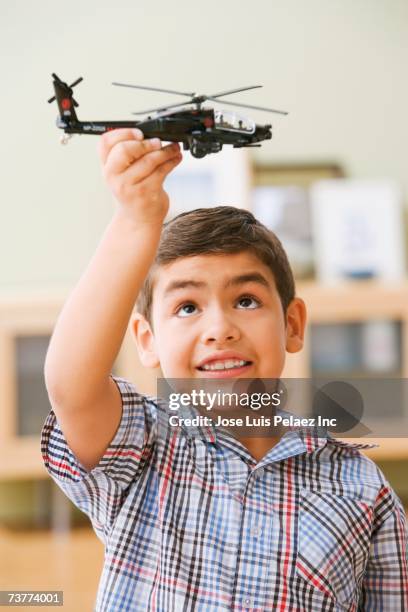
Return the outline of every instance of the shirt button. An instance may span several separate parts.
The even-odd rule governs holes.
[[[255,474],[258,479],[261,479],[264,475],[264,468],[260,467],[262,468],[259,468],[259,469],[255,471]]]
[[[260,535],[261,531],[259,527],[258,526],[254,526],[251,530],[251,534],[255,537],[258,537]]]
[[[250,607],[252,606],[252,599],[249,597],[248,597],[244,599],[244,602],[245,606]]]

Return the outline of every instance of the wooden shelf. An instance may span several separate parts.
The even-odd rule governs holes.
[[[12,480],[37,479],[50,478],[42,460],[40,446],[40,441],[38,436],[31,436],[29,437],[11,438],[8,442],[1,445],[0,452],[0,480]]]
[[[354,322],[364,322],[372,320],[396,320],[401,322],[402,328],[402,366],[401,370],[403,378],[408,378],[408,282],[387,284],[376,281],[350,281],[331,285],[321,285],[315,282],[297,282],[297,295],[305,301],[307,309],[307,325],[304,349],[299,353],[288,355],[283,377],[294,378],[311,377],[311,367],[310,329],[312,324],[342,324]]]
[[[400,283],[384,283],[377,281],[371,280],[367,281],[349,281],[331,285],[321,285],[315,282],[297,282],[297,295],[305,300],[307,306],[309,323],[366,321],[372,319],[396,319],[408,321],[408,282]]]

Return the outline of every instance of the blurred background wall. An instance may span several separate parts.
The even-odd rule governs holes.
[[[408,80],[408,3],[404,0],[316,0],[258,1],[239,5],[233,0],[194,2],[99,1],[56,3],[49,0],[4,2],[0,3],[1,125],[0,148],[1,171],[0,274],[1,327],[5,340],[0,340],[0,363],[3,380],[0,395],[0,447],[3,464],[0,468],[0,588],[64,588],[70,596],[66,610],[88,609],[92,605],[102,560],[102,548],[94,535],[56,537],[63,525],[88,524],[83,515],[66,504],[55,486],[32,466],[32,452],[39,451],[38,436],[9,448],[5,440],[15,425],[10,418],[10,403],[15,401],[13,366],[9,358],[7,329],[38,333],[44,345],[47,329],[60,308],[60,299],[73,287],[90,258],[111,215],[114,203],[101,177],[95,137],[75,137],[66,148],[59,145],[60,132],[55,126],[57,108],[46,101],[53,94],[51,76],[52,71],[71,84],[80,75],[85,79],[75,90],[81,119],[131,119],[130,112],[171,102],[171,96],[112,87],[112,80],[201,93],[210,93],[252,84],[263,84],[263,89],[239,94],[239,102],[288,110],[288,117],[250,113],[260,123],[273,122],[273,140],[250,152],[249,166],[337,164],[349,178],[394,179],[402,190],[404,203],[408,201]],[[400,443],[398,452],[384,458],[381,464],[388,478],[407,502],[406,472],[408,451]],[[35,386],[38,401],[42,402],[37,370]],[[26,552],[24,565],[18,561],[17,548]],[[22,529],[28,528],[45,528],[39,535]],[[391,300],[377,293],[371,302]],[[27,324],[30,310],[35,311],[34,322]],[[401,311],[406,307],[399,291]],[[47,301],[47,308],[41,310],[41,300]],[[31,354],[28,345],[22,355]],[[78,565],[78,557],[88,561]]]
[[[56,107],[45,102],[52,94],[51,71],[70,82],[83,75],[84,81],[76,88],[80,118],[130,118],[130,112],[168,102],[168,96],[110,86],[113,80],[175,89],[213,92],[249,84],[264,84],[264,89],[240,94],[240,101],[290,111],[289,117],[255,115],[262,123],[272,120],[275,138],[253,154],[261,159],[280,162],[334,159],[343,165],[350,176],[396,178],[408,191],[408,158],[405,151],[408,140],[408,82],[405,74],[408,63],[408,4],[403,0],[337,0],[333,2],[289,0],[281,2],[263,0],[239,5],[231,0],[194,3],[182,0],[172,3],[121,0],[117,3],[73,0],[63,6],[49,0],[32,3],[20,0],[0,3],[1,31],[2,125],[0,147],[2,165],[0,242],[1,290],[70,284],[77,278],[92,253],[112,210],[110,197],[100,177],[95,138],[77,137],[66,148],[58,145],[59,133],[55,127]]]

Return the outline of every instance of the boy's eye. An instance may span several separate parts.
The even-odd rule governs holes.
[[[185,303],[178,308],[176,312],[177,316],[182,317],[187,317],[195,313],[196,307],[193,303]]]
[[[238,300],[238,304],[243,304],[243,309],[253,309],[257,308],[260,304],[260,302],[255,298],[251,296],[243,296]]]

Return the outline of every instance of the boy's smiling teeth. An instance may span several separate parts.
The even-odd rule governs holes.
[[[250,363],[250,362],[244,360],[234,359],[227,360],[220,360],[211,362],[211,363],[204,364],[198,369],[207,370],[223,370],[236,368],[241,367]]]

